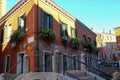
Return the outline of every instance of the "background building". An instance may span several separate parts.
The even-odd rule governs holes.
[[[117,49],[118,58],[120,61],[120,27],[116,27],[115,29],[114,27],[116,37]]]
[[[110,33],[106,33],[104,29],[103,32],[96,32],[97,36],[96,38],[97,46],[98,47],[100,51],[99,56],[99,58],[107,59],[108,60],[112,60],[110,61],[115,60],[116,60],[117,54],[117,48],[116,39],[115,35],[111,33],[111,31],[108,32]]]

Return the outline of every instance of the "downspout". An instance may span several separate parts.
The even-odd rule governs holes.
[[[39,36],[38,36],[38,29],[39,29],[39,26],[38,26],[39,25],[38,11],[39,9],[38,9],[39,4],[38,4],[39,3],[38,0],[37,0],[37,4],[35,5],[36,7],[35,8],[36,11],[35,12],[36,12],[36,15],[34,15],[36,19],[35,20],[37,20],[37,21],[35,25],[36,25],[36,31],[35,31],[35,34],[36,34],[36,44],[35,45],[36,45],[36,49],[35,49],[35,55],[39,55],[39,40],[38,39],[39,39]],[[34,61],[35,62],[35,68],[34,71],[38,72],[38,70],[37,69],[39,69],[39,57],[38,56],[34,56],[34,60],[36,60]],[[37,25],[36,24],[37,24]]]

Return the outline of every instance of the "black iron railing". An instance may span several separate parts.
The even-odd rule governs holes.
[[[101,69],[99,69],[99,65],[98,65],[97,59],[88,56],[84,56],[85,59],[85,62],[82,62],[81,60],[78,59],[74,59],[72,56],[62,54],[67,57],[68,59],[74,59],[76,62],[80,63],[86,66],[86,70],[93,73],[107,80],[111,80],[112,79],[112,75],[111,75],[101,70]],[[63,74],[65,74],[66,73],[66,71],[68,71],[63,68],[64,70],[63,70],[64,71]],[[88,60],[86,61],[86,60]],[[92,62],[92,61],[94,61]],[[87,61],[88,61],[88,62]]]
[[[109,74],[103,71],[99,68],[98,60],[94,58],[88,56],[84,56],[85,62],[83,62],[79,59],[72,57],[74,56],[62,54],[63,55],[63,59],[67,60],[72,59],[70,60],[74,61],[75,64],[75,61],[78,65],[76,66],[78,67],[82,64],[85,65],[87,71],[91,72],[99,76],[104,78],[104,79],[108,80],[112,79],[112,75]],[[42,63],[45,62],[42,60],[45,60],[40,58],[43,58],[43,54],[41,55],[42,54],[38,55],[30,56],[26,57],[28,61],[28,66],[29,70],[27,71],[28,73],[31,72],[53,72],[53,66],[52,65],[48,65],[48,64],[52,64],[52,62],[51,61],[46,64]],[[66,75],[67,71],[72,69],[67,68],[68,64],[67,66],[67,62],[61,62],[64,64],[58,64],[63,66],[62,70],[61,68],[61,72],[63,72],[63,75]],[[10,69],[7,73],[11,73],[12,71],[13,70],[17,68],[17,64],[21,63],[21,62],[25,61],[25,58],[23,58],[23,59],[19,61],[12,67]],[[31,63],[34,63],[36,59],[40,61],[36,62],[40,64],[37,64],[37,67],[32,65]],[[19,73],[10,80],[13,80],[18,76],[23,73],[21,72]],[[80,68],[75,68],[79,70],[80,70]],[[74,75],[73,77],[75,78]],[[61,60],[63,61],[65,60]],[[48,67],[45,67],[46,66]]]

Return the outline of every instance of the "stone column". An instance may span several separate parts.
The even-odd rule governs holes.
[[[113,73],[113,79],[111,80],[120,80],[120,71],[117,71]]]
[[[3,72],[0,76],[0,80],[5,80],[5,76],[6,77],[4,73]]]
[[[81,53],[81,62],[84,62],[85,64],[85,56],[84,58],[85,54],[86,53]],[[86,71],[86,66],[85,65],[81,63],[81,71]]]
[[[61,65],[61,55],[60,57],[61,53],[57,50],[54,52],[54,56],[53,67],[53,72],[58,73],[60,73],[61,69],[60,71]]]

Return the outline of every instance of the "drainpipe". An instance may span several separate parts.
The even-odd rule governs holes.
[[[36,32],[36,44],[35,42],[36,47],[35,51],[35,55],[39,55],[39,42],[38,38],[39,40],[38,36],[39,38],[38,33],[39,25],[38,27],[39,22],[38,13],[38,7],[39,3],[38,5],[38,0],[37,0],[37,4],[35,8],[36,12],[36,15],[33,16],[37,16],[35,18],[37,19],[34,19],[38,21],[36,22],[37,24],[35,34]],[[36,56],[34,58],[35,62],[34,60],[35,66],[34,71],[38,71],[39,70],[35,70],[39,68],[39,58],[40,57]]]

